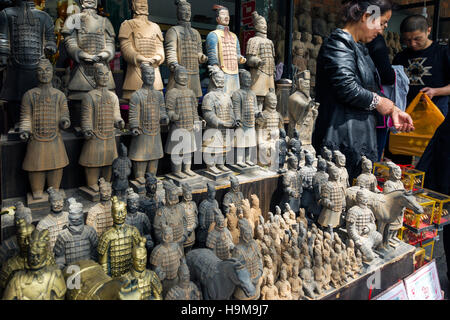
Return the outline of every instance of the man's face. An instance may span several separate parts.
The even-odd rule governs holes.
[[[235,192],[239,191],[239,182],[234,181],[232,182],[231,183],[231,189]]]
[[[372,170],[372,163],[367,161],[367,162],[364,163],[364,168],[363,166],[364,172],[371,172]]]
[[[345,155],[339,155],[338,158],[338,162],[341,166],[345,166],[346,162],[346,158]]]
[[[37,74],[38,80],[40,83],[47,84],[51,82],[53,77],[53,69],[51,65],[52,64],[40,64],[37,69]]]
[[[154,69],[143,69],[146,71],[142,72],[142,80],[145,84],[149,85],[153,85],[154,83],[155,78]]]
[[[169,243],[173,242],[173,232],[164,232],[163,236],[163,240],[165,243]]]
[[[191,201],[192,199],[192,192],[187,190],[184,190],[183,193],[183,199],[186,201]]]
[[[84,9],[93,9],[97,8],[97,0],[80,0],[81,4]]]
[[[414,51],[417,51],[425,49],[427,45],[430,33],[431,33],[431,28],[427,28],[429,29],[426,31],[422,31],[418,30],[411,32],[406,32],[402,34],[402,38],[405,45],[409,48]]]
[[[189,6],[183,5],[178,11],[178,19],[182,21],[189,22],[191,19],[191,7]]]
[[[310,86],[310,80],[306,79],[299,79],[298,82],[298,86],[299,90],[303,91],[304,92],[309,92]]]
[[[59,199],[57,200],[53,200],[51,203],[51,210],[54,212],[61,212],[64,206],[64,201],[63,199]]]
[[[136,271],[141,272],[145,271],[146,267],[147,258],[146,255],[141,255],[143,256],[135,257],[133,259],[133,266]]]
[[[228,26],[229,24],[230,19],[229,12],[227,9],[222,9],[221,11],[220,9],[219,15],[216,19],[216,20],[219,25]]]
[[[21,233],[17,234],[17,240],[19,247],[21,251],[22,252],[26,252],[27,249],[30,243],[30,234],[19,234]]]
[[[208,189],[208,198],[213,199],[215,198],[216,194],[216,190],[214,189]]]
[[[103,187],[101,188],[100,189],[100,197],[102,201],[109,201],[111,199],[111,195],[112,191],[111,187]]]
[[[364,206],[366,206],[368,203],[368,197],[365,193],[362,195],[360,195],[358,199],[360,204]]]
[[[267,32],[267,22],[265,20],[261,19],[262,20],[258,21],[257,30],[258,31],[264,34],[268,33]]]

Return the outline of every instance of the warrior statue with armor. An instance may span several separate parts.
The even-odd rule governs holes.
[[[146,194],[140,197],[139,208],[140,211],[145,213],[149,219],[151,224],[153,224],[155,215],[157,210],[163,205],[163,201],[160,198],[157,193],[157,187],[158,181],[155,175],[146,172],[145,177],[145,186]],[[152,238],[154,235],[152,232]]]
[[[112,187],[114,195],[116,195],[121,198],[124,197],[125,193],[129,186],[128,179],[131,173],[132,164],[128,156],[128,150],[126,146],[121,142],[119,146],[118,156],[112,163]]]
[[[215,185],[211,182],[207,182],[207,198],[202,201],[199,206],[199,225],[197,233],[197,240],[199,248],[205,248],[206,244],[206,240],[210,226],[215,220],[214,214],[214,210],[220,208],[216,199],[215,200],[216,192]]]
[[[231,204],[234,204],[238,210],[242,207],[242,201],[244,198],[243,194],[240,190],[240,186],[238,178],[233,175],[229,177],[230,183],[230,191],[225,194],[223,200],[223,211],[226,216],[229,213]]]
[[[143,63],[147,63],[155,68],[155,75],[154,90],[163,90],[163,83],[160,72],[159,67],[165,60],[164,48],[163,43],[164,39],[159,25],[148,20],[148,0],[132,0],[133,19],[127,20],[122,23],[119,32],[120,49],[124,58],[128,65],[127,72],[124,80],[123,89],[123,99],[130,99],[131,95],[142,86],[142,78],[140,66]]]
[[[75,198],[69,198],[69,214],[68,218],[69,222],[68,227],[63,229],[59,234],[53,250],[55,256],[56,262],[61,269],[81,260],[96,260],[97,254],[98,237],[94,228],[84,224],[84,219],[83,204],[76,202]]]
[[[190,251],[196,240],[195,235],[195,230],[198,225],[198,211],[196,203],[192,199],[192,189],[190,185],[186,183],[183,183],[182,186],[183,199],[181,204],[184,208],[186,228],[188,236],[186,240],[183,245],[185,254]]]
[[[202,42],[200,34],[197,30],[191,27],[191,4],[184,0],[174,0],[177,7],[177,25],[170,28],[165,35],[165,39],[164,44],[167,64],[171,72],[166,90],[168,91],[177,85],[176,84],[174,72],[178,66],[182,66],[187,70],[188,76],[187,87],[192,90],[197,98],[203,97],[200,81],[199,64],[207,63],[208,57],[202,52]]]
[[[305,166],[303,166],[298,170],[302,178],[302,189],[303,189],[301,201],[301,207],[305,209],[308,214],[311,214],[313,209],[314,201],[313,178],[317,171],[313,164],[315,159],[313,154],[305,150]]]
[[[327,172],[327,164],[326,160],[319,155],[317,165],[317,171],[314,175],[312,182],[314,194],[314,204],[311,212],[314,218],[320,214],[321,208],[319,204],[322,186],[327,182],[328,182],[329,176]]]
[[[297,129],[295,128],[294,127],[293,133],[290,137],[288,145],[289,145],[289,151],[298,159],[299,165],[300,167],[304,162],[304,156],[305,154],[303,152],[302,143],[300,139],[300,135]]]
[[[133,136],[131,142],[129,156],[133,163],[133,170],[134,176],[138,183],[142,184],[146,183],[144,177],[147,172],[156,175],[158,167],[158,161],[164,156],[160,130],[161,123],[167,125],[169,121],[162,92],[158,91],[154,89],[155,73],[155,69],[147,63],[141,63],[141,72],[143,84],[141,88],[132,94],[129,104],[130,108],[129,113],[129,123],[131,132]]]
[[[106,274],[114,278],[117,278],[131,270],[132,262],[132,251],[133,245],[135,245],[141,241],[141,236],[137,228],[129,225],[125,223],[127,214],[126,205],[115,196],[112,199],[112,216],[114,224],[110,229],[103,233],[99,240],[98,249],[99,262]]]
[[[230,232],[225,225],[225,219],[220,209],[214,209],[215,219],[215,223],[214,228],[209,231],[206,241],[206,247],[212,250],[219,259],[224,260],[231,258],[231,252],[235,246],[232,240],[232,236]]]
[[[300,173],[297,169],[298,165],[298,161],[295,156],[291,155],[287,160],[288,166],[288,170],[283,174],[282,178],[283,192],[284,192],[282,201],[279,207],[284,207],[284,203],[288,203],[290,207],[296,214],[300,211],[301,205],[301,201],[303,189],[302,175]]]
[[[364,156],[362,156],[361,165],[362,173],[358,176],[356,181],[356,185],[367,189],[373,192],[379,193],[380,192],[378,188],[377,187],[378,185],[377,180],[375,176],[372,172],[373,165],[371,160]]]
[[[283,167],[285,166],[288,149],[288,144],[286,140],[286,132],[284,128],[280,128],[279,131],[279,137],[276,143],[276,150],[278,150],[279,164],[278,163],[279,167],[278,173],[282,174],[286,172],[286,169]]]
[[[106,70],[110,71],[109,62],[113,60],[115,53],[115,34],[114,29],[110,21],[106,18],[97,14],[98,0],[81,0],[80,2],[82,9],[81,13],[74,14],[67,18],[61,33],[64,37],[64,42],[66,50],[69,56],[75,63],[75,67],[71,75],[68,88],[70,100],[82,100],[84,95],[97,87],[97,81],[95,80],[96,68],[95,64],[98,63],[102,64]],[[110,90],[115,89],[115,84],[111,72],[105,73],[104,88]]]
[[[347,189],[350,185],[349,180],[349,176],[348,172],[346,168],[346,157],[343,153],[338,150],[333,151],[336,168],[337,167],[339,170],[339,180],[344,188],[345,189]]]
[[[321,198],[319,204],[323,207],[319,217],[318,222],[322,227],[327,228],[331,226],[331,228],[335,228],[340,225],[341,216],[346,206],[346,196],[345,189],[339,179],[340,177],[340,171],[338,167],[332,165],[329,169],[329,181],[321,186]]]
[[[134,192],[132,188],[128,188],[127,191],[126,204],[127,202],[127,214],[125,222],[128,225],[136,227],[143,238],[145,238],[146,244],[146,249],[149,251],[153,250],[154,244],[151,233],[152,233],[152,229],[150,221],[148,217],[145,213],[139,211],[139,195]]]
[[[170,289],[164,299],[167,300],[202,300],[202,293],[194,282],[190,281],[190,272],[187,264],[184,263],[180,265],[178,271],[178,275],[179,283]]]
[[[91,226],[95,229],[99,238],[100,238],[102,234],[113,226],[113,220],[111,212],[112,204],[111,200],[112,190],[111,183],[106,182],[104,178],[100,178],[98,181],[98,184],[100,196],[100,203],[98,203],[89,209],[86,220],[86,225]]]

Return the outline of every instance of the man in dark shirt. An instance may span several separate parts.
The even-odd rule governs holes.
[[[408,47],[396,55],[393,61],[393,65],[403,65],[410,80],[410,88],[407,99],[408,104],[413,100],[420,91],[426,93],[446,117],[447,116],[450,91],[450,52],[448,46],[441,45],[428,39],[432,29],[428,25],[426,18],[421,15],[413,15],[404,19],[401,24],[400,28],[402,39]]]

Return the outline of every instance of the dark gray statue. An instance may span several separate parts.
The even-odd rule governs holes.
[[[305,151],[305,166],[301,167],[299,172],[302,177],[302,187],[303,189],[301,201],[301,207],[305,209],[307,214],[311,214],[313,210],[314,200],[313,180],[314,176],[317,171],[313,164],[315,159],[313,154]]]
[[[131,161],[128,157],[127,147],[121,142],[119,149],[118,156],[119,157],[113,160],[112,167],[112,187],[114,195],[121,197],[125,196],[125,191],[129,188],[128,177],[130,176],[131,172],[132,165]]]
[[[226,216],[229,212],[230,210],[230,206],[232,203],[235,205],[238,210],[242,207],[242,203],[241,203],[244,198],[243,194],[240,190],[240,188],[239,181],[237,177],[233,175],[234,176],[230,176],[230,191],[226,193],[223,199],[223,211]]]
[[[286,133],[285,129],[281,128],[280,130],[279,128],[279,138],[277,141],[276,146],[276,150],[278,150],[279,158],[279,168],[278,173],[285,173],[287,169],[284,169],[284,165],[285,165],[288,148],[288,145],[286,141]]]
[[[215,221],[214,213],[214,209],[220,209],[217,200],[215,199],[216,193],[215,185],[212,183],[207,183],[207,198],[202,201],[199,206],[199,224],[197,234],[197,239],[198,247],[203,248],[205,247],[209,228],[211,224]]]
[[[302,185],[302,177],[297,170],[298,165],[298,161],[296,157],[291,154],[287,160],[288,166],[287,172],[283,174],[282,180],[283,190],[283,195],[280,207],[284,207],[285,203],[288,203],[293,211],[297,214],[299,212],[301,204],[301,198],[303,190]]]
[[[142,236],[146,239],[146,248],[149,252],[153,249],[154,245],[151,233],[151,225],[150,221],[148,217],[145,213],[139,211],[139,195],[134,192],[130,187],[127,191],[127,213],[125,223],[133,226],[137,228]]]

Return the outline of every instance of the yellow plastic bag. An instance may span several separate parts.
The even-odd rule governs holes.
[[[414,124],[415,130],[409,133],[398,133],[396,134],[390,133],[389,144],[389,149],[391,153],[395,154],[417,156],[422,156],[425,149],[436,130],[444,120],[445,118],[441,112],[427,95],[421,92],[419,93],[410,104],[407,108],[406,111],[412,118]]]

